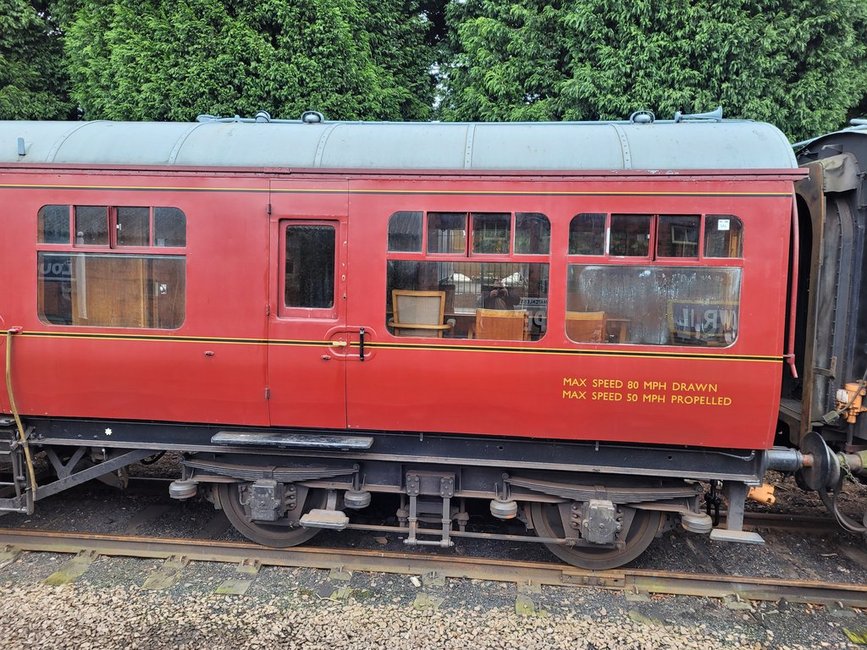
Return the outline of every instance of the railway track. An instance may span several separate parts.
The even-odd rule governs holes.
[[[314,547],[275,549],[244,542],[229,542],[206,539],[175,539],[73,532],[5,528],[0,530],[0,563],[12,561],[23,551],[74,554],[78,557],[116,556],[159,559],[180,567],[191,561],[233,563],[237,564],[387,573],[423,576],[424,580],[457,578],[512,582],[521,585],[585,586],[621,591],[629,598],[640,599],[656,594],[669,594],[719,598],[733,602],[764,601],[784,601],[841,608],[867,608],[867,585],[743,576],[720,575],[624,568],[606,571],[583,570],[564,564],[461,557],[379,550],[341,549]]]

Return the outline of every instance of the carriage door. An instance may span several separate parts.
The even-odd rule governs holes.
[[[345,379],[345,356],[349,348],[349,339],[345,328],[346,238],[346,219],[342,216],[316,218],[280,216],[275,209],[271,222],[271,297],[269,307],[269,341],[268,386],[271,424],[275,426],[344,428],[346,424]]]

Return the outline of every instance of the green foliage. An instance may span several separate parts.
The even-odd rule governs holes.
[[[75,115],[74,106],[68,98],[68,80],[63,66],[62,45],[57,27],[49,16],[44,3],[24,0],[0,0],[0,119],[67,119]]]
[[[700,112],[722,105],[727,116],[773,121],[795,139],[842,127],[848,109],[858,104],[867,89],[867,5],[861,0],[795,0],[790,2],[745,0],[652,1],[646,0],[470,0],[449,5],[448,17],[455,58],[447,73],[443,117],[450,119],[509,120],[544,119],[621,119],[640,107],[652,109],[660,116],[671,116],[675,111]]]
[[[296,117],[306,109],[320,110],[330,119],[417,119],[508,120],[620,119],[643,107],[669,118],[675,111],[700,112],[722,105],[727,116],[768,120],[797,140],[839,127],[867,108],[867,10],[866,0],[718,0],[340,0],[0,0],[0,118],[65,119],[81,112],[89,119],[190,120],[200,113],[250,116],[262,108],[277,117]],[[441,103],[435,111],[433,67],[441,70]]]
[[[336,3],[325,0],[141,0],[83,0],[66,27],[66,51],[76,99],[87,118],[171,120],[191,120],[199,113],[252,115],[262,108],[279,117],[296,117],[308,109],[321,110],[329,119],[423,119],[429,116],[433,87],[425,38],[427,26],[412,1],[382,0],[376,4],[353,0]]]

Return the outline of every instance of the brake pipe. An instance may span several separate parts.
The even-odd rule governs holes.
[[[5,380],[8,398],[10,406],[16,425],[20,442],[24,451],[26,462],[27,471],[31,488],[32,500],[35,502],[37,486],[34,468],[27,438],[15,401],[12,380],[12,344],[13,336],[21,331],[21,327],[17,327],[6,330],[5,373]]]

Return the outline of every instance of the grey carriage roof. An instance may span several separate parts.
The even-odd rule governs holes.
[[[629,170],[781,169],[798,166],[789,143],[782,133],[770,124],[747,121],[655,122],[647,125],[629,122],[467,123],[416,123],[257,121],[208,120],[194,123],[120,122],[52,122],[0,121],[0,163],[96,164],[146,166],[156,165],[303,168],[562,171],[577,170]]]

